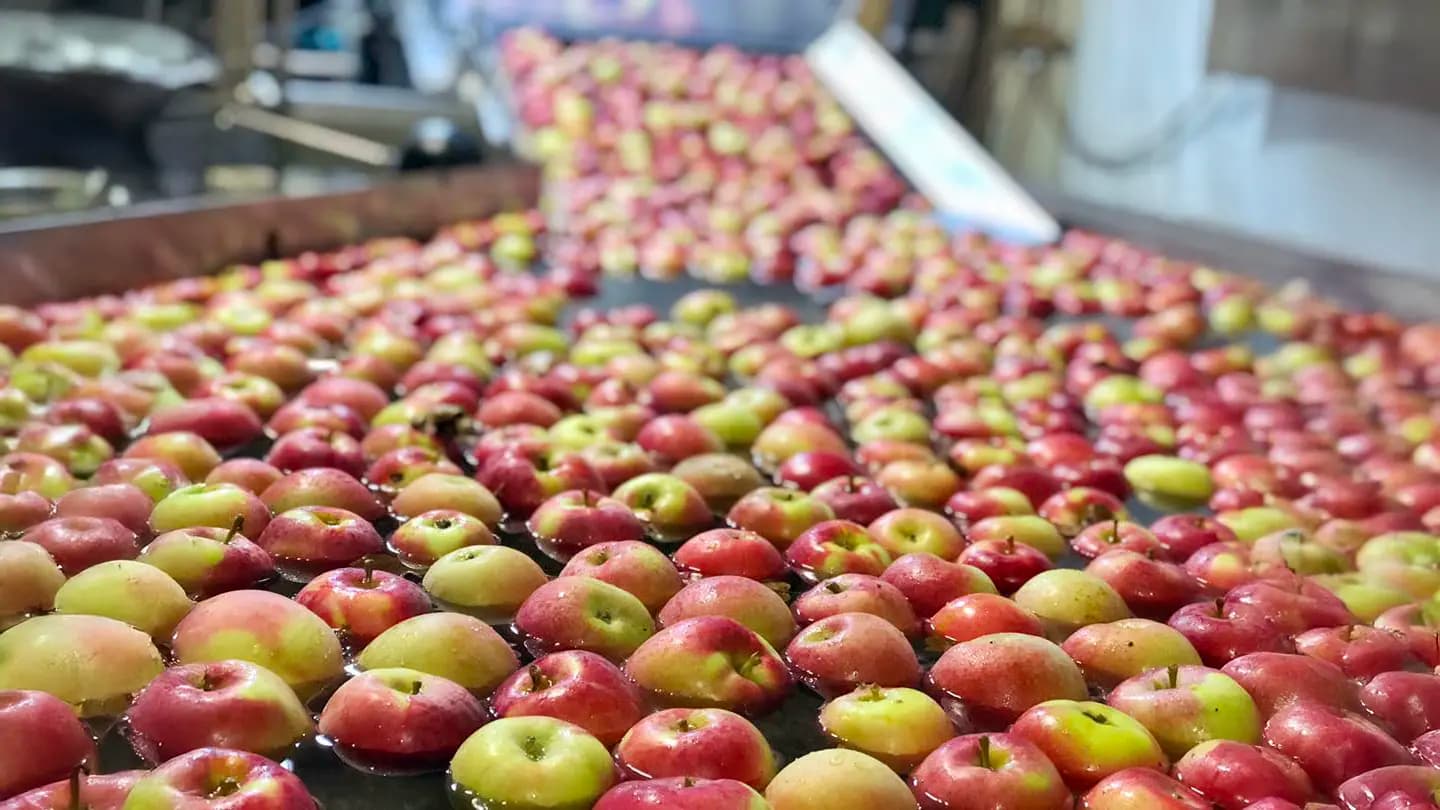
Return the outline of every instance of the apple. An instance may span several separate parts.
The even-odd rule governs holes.
[[[985,489],[972,489],[959,491],[946,502],[945,511],[958,525],[965,527],[989,517],[1035,514],[1034,508],[1026,496],[1018,490],[1006,487],[992,487]]]
[[[1141,723],[1121,711],[1102,704],[1087,701],[1061,699],[1044,702],[1030,708],[1016,720],[1011,729],[1011,734],[1024,738],[1042,750],[1055,765],[1067,785],[1080,789],[1088,788],[1117,772],[1130,768],[1147,768],[1164,772],[1170,765],[1159,743]]]
[[[752,579],[734,576],[707,577],[691,583],[674,595],[657,615],[660,627],[666,627],[687,619],[702,616],[725,616],[734,619],[758,634],[773,647],[783,647],[796,632],[796,622],[784,600],[772,589]]]
[[[613,492],[614,499],[630,509],[655,532],[663,538],[675,538],[712,526],[714,517],[704,499],[694,487],[674,476],[662,473],[648,473],[626,481]]]
[[[1243,810],[1266,798],[1282,799],[1300,805],[1315,794],[1309,776],[1295,762],[1267,747],[1229,740],[1216,739],[1197,744],[1177,761],[1173,772],[1177,779],[1223,810]]]
[[[985,518],[971,525],[966,533],[966,537],[972,544],[987,541],[1008,542],[1012,540],[1040,550],[1052,560],[1057,560],[1068,552],[1067,544],[1055,526],[1037,515],[1007,515]]]
[[[1233,532],[1223,524],[1209,516],[1189,514],[1178,514],[1161,517],[1150,526],[1150,532],[1172,560],[1185,560],[1201,548],[1217,543],[1237,542]]]
[[[1212,810],[1212,805],[1183,784],[1168,776],[1148,768],[1138,767],[1119,771],[1101,780],[1082,796],[1079,806],[1087,810],[1125,810],[1136,807],[1155,808],[1159,810]]]
[[[720,528],[700,533],[680,546],[672,556],[675,566],[686,575],[703,577],[726,575],[743,576],[761,581],[772,581],[782,579],[788,571],[784,558],[769,540],[754,532],[740,529]]]
[[[692,456],[681,461],[670,470],[671,474],[694,487],[701,495],[713,511],[722,512],[729,510],[741,497],[764,486],[766,482],[749,462],[738,456],[722,453],[705,453]],[[627,475],[624,480],[649,472],[653,472],[653,462],[646,462],[650,465],[643,469],[637,469],[633,475]]]
[[[1105,582],[1120,595],[1126,604],[1136,615],[1162,619],[1167,618],[1180,608],[1200,598],[1204,592],[1202,586],[1193,580],[1181,566],[1158,559],[1153,554],[1122,550],[1115,550],[1104,553],[1090,562],[1085,568],[1085,572]]]
[[[132,770],[103,775],[88,776],[82,769],[73,770],[68,779],[56,782],[28,791],[0,804],[6,810],[70,810],[78,805],[89,810],[120,810],[133,786],[146,772],[138,770]],[[78,803],[71,798],[78,795]]]
[[[451,760],[448,778],[467,804],[522,809],[526,808],[591,807],[616,781],[615,768],[604,745],[577,726],[548,716],[507,717],[488,723],[465,740]]]
[[[1340,627],[1312,629],[1296,636],[1294,641],[1298,653],[1336,664],[1348,677],[1364,682],[1384,672],[1424,669],[1424,665],[1412,652],[1407,641],[1388,631],[1363,625],[1347,625]]]
[[[541,504],[531,516],[526,525],[542,551],[558,560],[567,561],[581,551],[599,544],[640,541],[646,534],[646,526],[628,506],[617,500],[589,490],[572,490],[554,495]]]
[[[1440,780],[1432,767],[1398,765],[1381,768],[1355,777],[1342,784],[1336,791],[1336,797],[1347,810],[1378,810],[1406,808],[1422,808],[1428,805],[1433,806],[1436,798],[1440,793]]]
[[[135,533],[117,521],[107,518],[85,517],[57,517],[39,523],[24,531],[20,539],[44,548],[67,576],[73,576],[90,567],[105,562],[134,559],[139,551]]]
[[[955,738],[934,751],[911,775],[911,784],[922,810],[942,810],[955,807],[982,806],[1037,810],[1062,810],[1071,806],[1071,796],[1055,767],[1039,748],[1022,738],[1011,734],[982,735],[975,734]]]
[[[99,616],[49,615],[27,619],[0,634],[0,690],[43,690],[69,703],[82,718],[116,715],[123,709],[130,696],[159,674],[164,664],[149,636],[119,621]]]
[[[97,757],[95,743],[70,706],[58,698],[42,691],[0,690],[0,802],[66,777],[78,768],[91,768]]]
[[[841,749],[829,749],[809,753],[793,761],[778,773],[766,789],[765,796],[772,810],[820,810],[846,806],[863,807],[867,810],[916,810],[917,803],[909,788],[888,766],[863,753]]]
[[[146,533],[149,529],[149,518],[154,505],[149,496],[137,487],[129,484],[109,484],[92,486],[72,490],[59,498],[54,504],[53,512],[56,517],[87,517],[110,518],[116,520],[138,535]],[[43,512],[38,507],[29,515],[23,517],[16,513],[12,518],[13,522],[26,522],[14,530],[21,531],[50,516],[50,504],[46,501]],[[18,500],[21,496],[0,496]],[[21,510],[12,511],[30,511],[28,506]],[[36,493],[23,493],[36,497]],[[21,505],[12,501],[16,507]]]
[[[188,593],[206,597],[225,591],[252,587],[273,577],[275,573],[275,564],[269,554],[242,535],[243,518],[238,516],[229,529],[205,527],[178,530],[161,534],[143,548],[136,559],[167,573]]]
[[[890,553],[870,536],[863,526],[843,520],[829,520],[815,524],[798,536],[785,550],[785,557],[792,570],[808,582],[820,581],[844,573],[882,574],[892,560]]]
[[[221,449],[237,448],[260,436],[263,429],[260,419],[252,409],[242,402],[227,398],[214,396],[195,398],[157,409],[149,414],[146,433],[153,434],[187,431],[195,433],[215,447]]]
[[[561,572],[561,576],[589,576],[619,587],[635,596],[654,615],[685,585],[673,564],[658,549],[638,541],[620,541],[597,544],[572,558]]]
[[[254,494],[230,484],[192,484],[175,490],[156,503],[150,515],[150,528],[157,533],[195,527],[229,528],[239,516],[244,518],[243,530],[250,539],[257,539],[270,522],[270,511],[266,503]]]
[[[298,776],[276,763],[256,754],[221,748],[202,748],[181,755],[164,763],[136,781],[122,806],[128,810],[162,810],[175,807],[201,807],[226,810],[260,805],[275,810],[313,810],[317,805]]]
[[[822,694],[831,696],[850,691],[858,686],[872,684],[885,687],[907,687],[919,684],[922,672],[913,650],[903,634],[885,619],[865,613],[840,613],[814,622],[798,633],[785,650],[785,657],[798,678]]]
[[[707,500],[714,507],[723,502],[735,492],[743,493],[764,484],[757,472],[744,460],[729,455],[706,454],[681,461],[671,472],[696,488]],[[595,472],[607,490],[612,490],[624,482],[643,474],[659,471],[658,465],[650,455],[633,443],[601,442],[582,449],[577,453]],[[728,460],[717,464],[712,464],[721,457]]]
[[[53,607],[55,594],[65,582],[65,576],[48,552],[37,544],[19,540],[0,542],[0,627],[7,627],[31,615],[48,611]]]
[[[1160,543],[1153,533],[1138,524],[1119,519],[1087,526],[1070,540],[1071,548],[1080,556],[1093,559],[1111,551],[1120,550],[1154,554],[1165,560]]]
[[[149,459],[169,463],[191,481],[203,481],[210,472],[222,462],[221,456],[206,440],[194,433],[181,431],[167,433],[149,434],[131,443],[122,454],[123,459]]]
[[[1319,703],[1299,701],[1278,709],[1266,722],[1263,735],[1266,744],[1295,761],[1305,770],[1316,786],[1325,791],[1333,791],[1348,779],[1380,767],[1414,764],[1414,756],[1372,722],[1359,715]]]
[[[941,516],[928,510],[912,508],[902,508],[889,511],[869,523],[867,530],[873,538],[896,558],[914,552],[925,552],[947,560],[954,560],[967,543],[955,526]]]
[[[654,633],[654,624],[643,603],[623,589],[597,579],[585,577],[563,577],[541,585],[529,595],[516,613],[514,626],[525,637],[527,647],[534,653],[579,649],[598,653],[617,662],[624,660]]]
[[[1252,695],[1262,715],[1268,717],[1293,703],[1313,702],[1339,709],[1359,711],[1357,688],[1338,667],[1329,662],[1307,656],[1277,652],[1257,652],[1238,657],[1223,666],[1222,671],[1238,682]]]
[[[997,593],[996,587],[982,570],[970,565],[948,562],[932,554],[922,552],[907,554],[896,559],[883,573],[882,579],[900,590],[922,618],[929,618],[954,599],[970,593]]]
[[[1258,744],[1260,738],[1261,718],[1252,698],[1237,682],[1221,672],[1196,665],[1172,666],[1137,675],[1115,686],[1107,698],[1108,704],[1141,722],[1158,740],[1168,756],[1178,758],[1199,743],[1216,739]]]
[[[727,513],[726,522],[734,528],[753,532],[766,538],[777,548],[783,551],[798,537],[812,527],[822,522],[835,519],[834,513],[826,503],[810,495],[780,488],[764,487],[752,491],[741,497]]]
[[[462,548],[481,545],[493,545],[497,542],[490,530],[481,519],[460,511],[445,509],[435,509],[418,514],[401,524],[390,537],[387,545],[406,565],[417,568],[426,568],[445,555]]]
[[[984,573],[1002,593],[1013,593],[1035,576],[1053,567],[1049,557],[1038,549],[1017,541],[1011,536],[1003,540],[982,540],[974,542],[964,548],[957,557],[957,562],[977,569]]]
[[[511,620],[524,602],[539,588],[547,583],[548,577],[536,562],[519,550],[497,545],[468,546],[448,553],[433,563],[422,581],[422,586],[438,604],[447,609],[470,614],[490,623],[505,623]]]
[[[1376,674],[1360,691],[1360,703],[1374,716],[1383,722],[1397,740],[1408,743],[1420,736],[1440,727],[1440,676],[1427,672],[1392,671]]]
[[[1016,604],[1034,613],[1045,625],[1050,636],[1063,639],[1082,626],[1115,621],[1131,617],[1131,612],[1119,594],[1103,580],[1089,573],[1067,569],[1055,569],[1040,573],[1028,581],[1016,591],[1013,598]]]
[[[344,683],[327,701],[318,721],[319,732],[332,740],[345,758],[386,767],[427,768],[440,766],[447,761],[467,738],[489,720],[483,704],[462,686],[438,676],[403,668],[382,668],[367,671]]]
[[[876,686],[863,686],[850,693],[836,697],[820,710],[820,723],[823,731],[840,746],[861,751],[889,765],[899,773],[908,773],[955,734],[949,718],[941,706],[922,692],[907,688],[883,688]]]
[[[719,708],[675,708],[660,711],[643,718],[633,726],[615,748],[616,763],[627,775],[644,779],[679,777],[707,779],[733,779],[761,791],[775,775],[777,767],[774,754],[762,733],[744,717]]]
[[[51,517],[54,512],[54,505],[50,499],[34,491],[25,490],[11,494],[0,493],[0,531],[9,532],[21,532]],[[148,507],[144,517],[148,518]]]
[[[628,730],[643,718],[647,710],[640,692],[613,663],[597,654],[579,650],[571,650],[544,656],[516,671],[495,689],[490,704],[497,717],[528,716],[546,716],[561,719],[581,727],[608,746],[614,746]]]
[[[404,620],[430,611],[430,598],[420,586],[403,577],[389,572],[372,570],[369,566],[362,568],[340,568],[317,575],[296,594],[295,601],[317,615],[356,648],[362,648],[386,630]]]
[[[864,574],[842,574],[817,584],[796,599],[793,605],[794,616],[803,624],[809,624],[837,614],[853,612],[867,613],[884,619],[908,636],[916,635],[920,627],[915,611],[903,592],[885,580]]]
[[[1062,648],[1080,667],[1088,682],[1100,689],[1109,691],[1121,682],[1149,672],[1175,666],[1195,666],[1201,663],[1200,657],[1188,640],[1176,630],[1164,624],[1145,619],[1123,619],[1113,622],[1086,626],[1075,631],[1062,643]]]
[[[1228,610],[1243,605],[1261,610],[1277,626],[1290,633],[1300,633],[1313,628],[1337,627],[1356,623],[1353,616],[1336,595],[1303,576],[1277,573],[1264,579],[1250,582],[1232,589],[1224,598]]]
[[[871,526],[885,514],[898,509],[898,504],[887,490],[874,480],[856,475],[843,475],[822,482],[811,490],[811,494],[828,505],[837,518]]]
[[[1003,728],[1031,707],[1053,699],[1083,700],[1087,694],[1084,678],[1076,664],[1056,645],[1042,638],[1020,633],[1000,632],[964,641],[948,649],[931,670],[928,677],[932,688],[957,702],[967,721],[979,728]]]
[[[304,699],[312,696],[340,676],[343,662],[339,643],[331,628],[313,613],[297,603],[273,593],[251,590],[237,590],[211,597],[197,605],[175,629],[171,645],[177,662],[185,664],[238,659],[260,665],[280,676]]]
[[[350,474],[334,468],[312,467],[288,473],[264,489],[260,494],[260,499],[271,512],[278,514],[304,506],[324,506],[338,508],[352,512],[369,521],[375,521],[386,514],[385,508],[371,491]]]
[[[447,679],[481,696],[488,695],[520,666],[514,651],[496,631],[480,620],[463,614],[438,612],[418,615],[391,626],[367,645],[356,658],[356,663],[361,670],[401,668],[416,670]]]
[[[955,644],[995,633],[1014,633],[1043,636],[1044,628],[1037,617],[1005,598],[995,594],[976,593],[960,597],[948,603],[926,622],[927,637],[934,642]]]
[[[122,621],[155,638],[168,638],[176,625],[194,606],[181,586],[160,569],[137,561],[115,560],[87,568],[64,583],[54,595],[55,612],[62,614],[103,616]]]
[[[290,748],[313,733],[314,725],[307,710],[284,680],[264,668],[248,662],[229,660],[176,666],[164,671],[141,690],[125,714],[131,743],[139,755],[150,763],[164,762],[186,752],[202,748],[221,746],[284,759]]]
[[[843,439],[828,425],[801,421],[783,421],[778,418],[764,428],[752,443],[751,448],[757,466],[764,470],[774,470],[792,456],[804,452],[828,451],[843,454],[848,452]]]
[[[608,791],[595,806],[593,810],[643,810],[647,808],[667,808],[671,810],[769,810],[769,805],[761,795],[743,782],[721,779],[717,780],[680,777],[624,782]]]
[[[178,466],[164,459],[120,457],[106,462],[99,467],[89,481],[93,485],[127,483],[135,485],[157,502],[172,491],[190,482]]]
[[[732,619],[717,615],[689,619],[663,629],[642,644],[627,660],[624,667],[627,674],[655,700],[663,705],[723,708],[745,714],[759,714],[776,707],[791,689],[793,682],[784,662],[762,638]]]
[[[1283,628],[1279,627],[1263,609],[1247,604],[1230,604],[1223,599],[1213,602],[1198,602],[1182,608],[1172,615],[1168,624],[1185,636],[1207,665],[1217,666],[1247,654],[1261,652],[1288,652],[1294,649],[1293,644]]]
[[[383,551],[384,542],[371,523],[352,512],[334,507],[305,505],[277,515],[256,538],[256,543],[274,558],[282,573],[309,575],[346,566],[365,556]]]

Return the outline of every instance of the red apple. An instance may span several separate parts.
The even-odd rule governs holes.
[[[488,719],[484,706],[475,696],[459,685],[441,677],[403,668],[369,670],[347,681],[328,699],[318,721],[319,732],[332,739],[343,755],[374,766],[437,767],[448,761],[461,744]]]
[[[311,716],[290,687],[277,675],[257,665],[245,661],[231,660],[175,666],[163,672],[140,692],[126,714],[132,746],[147,762],[163,762],[188,751],[219,745],[283,759],[297,742],[310,736],[314,729]]]
[[[340,568],[322,573],[305,585],[295,597],[295,601],[313,612],[344,636],[357,649],[363,647],[390,627],[408,618],[428,612],[431,608],[430,598],[420,586],[401,576],[383,571],[376,571],[368,568]]]
[[[929,755],[911,774],[910,782],[921,810],[949,810],[968,807],[985,807],[1009,810],[1065,810],[1072,806],[1072,797],[1054,766],[1041,750],[1024,739],[1011,734],[975,735],[954,738]]]
[[[0,805],[6,799],[64,778],[79,767],[92,768],[96,758],[95,743],[70,706],[58,698],[44,692],[4,689],[0,694]]]
[[[579,650],[572,650],[547,655],[516,671],[499,686],[491,698],[491,706],[497,717],[528,716],[536,715],[554,717],[580,726],[608,746],[614,746],[629,729],[645,715],[646,710],[643,698],[637,689],[613,663],[596,654]]]
[[[1319,788],[1331,792],[1349,779],[1371,770],[1392,765],[1407,765],[1415,763],[1412,755],[1377,726],[1361,716],[1318,703],[1301,701],[1279,708],[1266,723],[1263,736],[1268,745],[1299,763]]]
[[[731,779],[742,782],[758,790],[764,788],[774,776],[777,768],[769,743],[757,728],[742,716],[720,709],[678,709],[663,710],[642,719],[628,731],[615,749],[616,764],[630,776],[645,779],[675,777],[687,777],[705,779]]]

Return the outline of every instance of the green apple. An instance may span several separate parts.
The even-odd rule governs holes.
[[[181,586],[161,569],[142,562],[127,560],[116,560],[98,564],[78,573],[64,584],[55,595],[55,611],[61,614],[102,616],[124,622],[155,638],[166,638],[194,606]]]
[[[1378,582],[1361,573],[1314,575],[1310,579],[1335,594],[1357,618],[1366,623],[1372,623],[1385,611],[1414,601],[1412,594],[1403,589]]]
[[[47,692],[71,704],[82,717],[117,715],[132,694],[140,690],[164,669],[164,662],[149,636],[122,622],[98,616],[58,615],[33,617],[0,634],[0,690],[27,689]]]
[[[851,429],[851,438],[858,444],[879,440],[895,440],[928,445],[930,441],[931,424],[923,415],[901,407],[885,407],[869,415]]]
[[[1138,457],[1126,462],[1123,475],[1139,497],[1147,503],[1169,511],[1177,511],[1205,503],[1213,493],[1214,486],[1209,467],[1198,462],[1173,456],[1154,454]]]
[[[1012,597],[1015,604],[1030,611],[1040,618],[1050,635],[1061,641],[1080,628],[1089,625],[1117,621],[1131,617],[1130,611],[1122,597],[1106,582],[1086,572],[1070,569],[1055,569],[1042,572],[1025,583]]]
[[[1440,587],[1440,536],[1422,532],[1409,531],[1388,533],[1373,537],[1362,546],[1355,556],[1358,570],[1371,581],[1403,590],[1416,599],[1430,598]]]
[[[1266,535],[1292,528],[1305,528],[1300,518],[1293,513],[1278,506],[1255,506],[1236,510],[1225,511],[1217,515],[1216,519],[1236,534],[1238,541],[1249,544]]]
[[[763,429],[766,423],[751,407],[740,402],[727,399],[722,401],[705,405],[691,412],[690,416],[703,427],[707,428],[725,443],[727,447],[734,449],[742,449],[751,445]]]
[[[456,752],[449,767],[449,782],[464,799],[459,806],[493,807],[508,810],[541,810],[591,807],[618,779],[606,746],[580,728],[552,717],[507,717],[489,723],[466,740]]]
[[[535,561],[516,549],[495,545],[463,547],[443,556],[430,567],[423,580],[423,587],[440,604],[492,623],[509,621],[531,593],[548,581],[546,574]]]
[[[355,661],[361,669],[407,668],[446,678],[482,696],[488,695],[519,667],[519,661],[514,651],[496,631],[479,619],[459,613],[439,612],[412,617],[392,626],[368,644]]]
[[[885,763],[901,773],[909,772],[927,756],[956,734],[945,710],[925,693],[910,688],[885,688],[866,686],[832,700],[821,709],[819,719],[823,731],[843,747],[863,752]]]

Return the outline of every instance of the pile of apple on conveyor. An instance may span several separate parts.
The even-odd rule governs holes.
[[[1440,379],[1440,328],[1344,311],[1299,289],[1271,292],[1241,278],[1077,232],[1053,248],[1022,249],[944,233],[914,210],[868,213],[895,203],[889,170],[849,133],[794,61],[611,43],[565,49],[533,33],[510,40],[510,66],[532,125],[561,110],[591,122],[584,144],[549,134],[566,231],[553,235],[536,211],[459,224],[423,243],[389,239],[91,300],[0,311],[5,383],[0,390],[0,746],[0,810],[315,810],[313,763],[340,760],[368,774],[446,773],[407,781],[413,801],[489,810],[882,810],[920,808],[1437,808],[1440,757],[1440,441],[1431,397]],[[690,292],[663,314],[643,305],[566,312],[570,301],[637,267],[729,279],[732,263],[840,291],[820,323],[776,302],[744,307],[723,290]],[[628,136],[607,110],[638,104],[644,131],[694,170],[626,185]],[[782,120],[803,160],[730,141],[769,119]],[[101,773],[93,733],[124,741],[151,770]]]

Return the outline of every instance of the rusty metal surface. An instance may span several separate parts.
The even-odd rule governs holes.
[[[426,236],[448,223],[532,205],[538,200],[539,173],[531,167],[505,164],[488,167],[406,175],[365,190],[305,197],[270,197],[241,202],[193,200],[140,205],[128,208],[0,224],[0,303],[24,305],[128,290],[159,281],[213,272],[230,264],[335,247],[374,236],[395,235]]]

